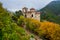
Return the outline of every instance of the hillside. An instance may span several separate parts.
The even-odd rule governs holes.
[[[40,37],[32,33],[29,31],[28,30],[24,29],[24,25],[22,25],[23,22],[22,21],[23,21],[22,19],[23,19],[23,17],[21,17],[21,18],[19,16],[21,16],[22,14],[18,16],[15,16],[17,19],[14,21],[12,18],[13,17],[13,12],[12,15],[11,14],[10,11],[9,11],[4,8],[3,8],[2,3],[0,3],[0,40],[41,40]],[[19,21],[16,21],[17,20],[20,18],[20,20]],[[19,12],[18,14],[20,14]],[[20,25],[20,24],[22,24]],[[20,12],[20,11],[19,11]],[[18,17],[18,18],[17,17]],[[22,19],[21,19],[22,18]],[[16,21],[16,22],[15,21]],[[18,24],[19,24],[19,25]],[[39,38],[39,39],[38,39]]]
[[[38,10],[42,12],[42,16],[41,14],[42,18],[40,19],[44,19],[50,21],[57,23],[60,23],[59,19],[60,21],[59,16],[60,18],[60,1],[53,1],[50,3],[45,7],[40,10]]]
[[[1,2],[0,5],[0,40],[29,40],[30,39],[30,35],[32,34],[27,35],[29,34],[23,29],[25,28],[21,28],[23,27],[16,25],[18,24],[14,22],[11,17],[12,16],[10,12],[4,8],[3,7]],[[12,12],[12,14],[13,14],[13,13]]]
[[[0,5],[0,40],[60,40],[60,25],[55,23],[44,20],[45,21],[41,22],[35,19],[30,18],[26,18],[23,16],[21,11],[18,11],[15,13],[14,14],[4,8],[3,7],[1,2]],[[48,17],[51,17],[51,19],[53,15],[52,14]],[[49,14],[47,13],[45,13],[45,14]],[[49,10],[48,12],[50,12]],[[56,17],[55,15],[54,17]],[[51,11],[51,13],[52,13],[52,12]],[[12,15],[11,16],[11,14],[12,14]],[[49,15],[47,15],[47,16],[48,16]],[[43,14],[44,14],[44,13],[43,13]]]

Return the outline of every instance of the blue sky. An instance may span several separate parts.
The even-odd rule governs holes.
[[[4,7],[9,10],[12,11],[20,10],[21,8],[26,7],[31,8],[40,9],[44,7],[49,3],[54,0],[0,0],[0,2],[2,2]]]

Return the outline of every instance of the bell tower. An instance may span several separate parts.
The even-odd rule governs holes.
[[[29,8],[25,7],[21,9],[23,10],[22,11],[23,13],[27,13],[28,9]]]
[[[27,7],[23,7],[25,8],[22,8],[22,12],[25,17],[28,15],[26,13],[28,12],[28,8]]]

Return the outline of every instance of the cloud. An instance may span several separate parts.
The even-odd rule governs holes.
[[[53,0],[0,0],[3,4],[3,6],[9,10],[15,10],[13,11],[18,10],[25,6],[29,8],[33,7],[37,9],[41,9],[42,8],[50,2]]]

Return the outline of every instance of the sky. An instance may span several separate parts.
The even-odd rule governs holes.
[[[30,9],[31,8],[40,9],[44,7],[49,3],[54,0],[0,0],[0,2],[4,3],[3,4],[3,7],[11,11],[21,10],[23,7],[26,7]]]

